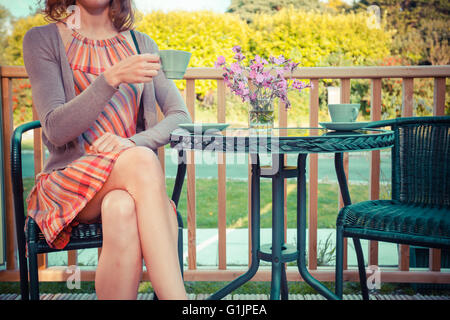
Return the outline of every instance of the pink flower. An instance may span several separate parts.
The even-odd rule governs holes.
[[[274,79],[274,77],[269,73],[271,72],[264,72],[263,74],[264,78],[263,85],[264,87],[270,89],[272,87],[272,83]]]
[[[251,70],[249,73],[249,78],[251,79],[255,79],[257,75],[257,72],[255,70]]]
[[[245,57],[241,52],[238,52],[234,57],[235,60],[242,61],[246,58]]]
[[[288,88],[287,82],[283,77],[277,84],[277,86],[281,94],[286,95],[287,91],[287,86]]]
[[[292,82],[292,87],[297,90],[300,91],[310,86],[308,85],[304,82],[299,80],[294,80],[293,84]]]
[[[241,46],[237,45],[233,47],[232,50],[234,53],[240,53],[241,51]]]
[[[272,61],[274,62],[271,62],[279,65],[286,63],[284,62],[286,62],[286,58],[282,55],[281,54],[278,58],[272,57],[273,58]]]
[[[238,65],[240,64],[235,62],[236,63],[232,63],[230,66],[231,71],[237,74],[241,74],[242,73],[242,69],[240,65]]]
[[[215,67],[217,68],[223,66],[226,62],[226,60],[224,56],[220,56],[217,59],[216,63],[215,61]]]
[[[283,77],[285,73],[285,70],[281,68],[277,68],[276,71],[277,75],[281,77]]]
[[[298,67],[299,63],[289,62],[288,64],[289,70],[292,72],[293,71]]]
[[[263,74],[257,74],[256,78],[255,78],[258,84],[259,83],[263,83],[263,82],[265,79]]]

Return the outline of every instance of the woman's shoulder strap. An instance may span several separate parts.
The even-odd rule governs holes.
[[[139,47],[136,37],[134,30],[131,29],[130,31],[134,44],[136,48],[137,54],[140,54],[141,53]]]

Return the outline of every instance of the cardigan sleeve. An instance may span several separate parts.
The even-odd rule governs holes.
[[[169,80],[161,69],[153,79],[153,83],[155,92],[156,100],[165,118],[159,122],[154,126],[138,133],[129,138],[139,146],[145,146],[155,150],[159,147],[166,145],[170,139],[170,133],[178,127],[178,124],[185,123],[191,123],[192,120],[184,101],[178,89],[172,80]],[[144,35],[145,50],[150,53],[159,53],[158,47],[154,41],[149,36]]]
[[[58,148],[72,141],[89,128],[118,89],[109,85],[102,74],[96,78],[88,88],[71,100],[67,102],[63,82],[63,73],[60,62],[63,57],[59,57],[59,50],[53,48],[48,36],[41,34],[40,28],[32,28],[26,34],[23,41],[23,54],[24,62],[32,88],[33,102],[44,132],[50,142]]]

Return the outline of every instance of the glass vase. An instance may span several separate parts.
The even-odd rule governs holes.
[[[274,125],[274,107],[273,102],[269,99],[258,99],[249,103],[249,127],[250,129],[260,133],[269,132],[273,129]]]

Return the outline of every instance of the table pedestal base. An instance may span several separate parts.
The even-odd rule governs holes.
[[[253,278],[259,268],[260,260],[272,262],[272,272],[270,300],[288,299],[288,288],[286,274],[286,262],[297,260],[299,273],[306,282],[328,299],[338,300],[339,298],[325,286],[313,277],[306,268],[306,162],[307,154],[299,154],[297,168],[284,167],[284,156],[281,154],[274,157],[274,161],[278,161],[277,165],[278,169],[270,174],[266,173],[262,175],[258,155],[252,162],[251,205],[251,237],[252,259],[250,267],[248,271],[208,298],[212,300],[221,299],[239,287]],[[297,174],[297,247],[284,243],[284,179],[293,176]],[[272,244],[260,245],[260,177],[272,178]]]

